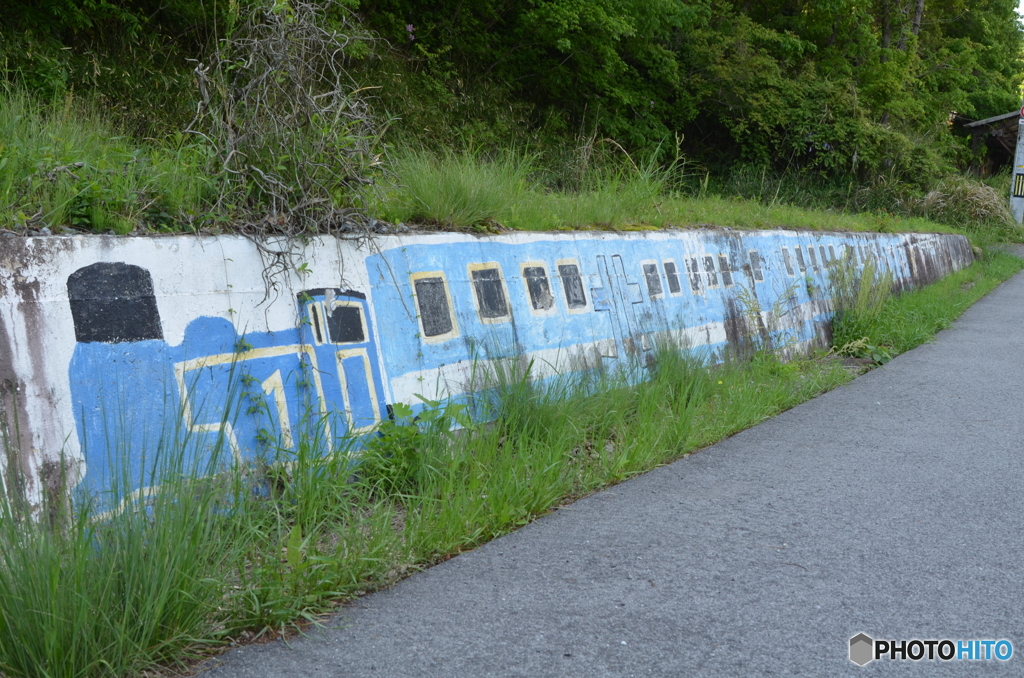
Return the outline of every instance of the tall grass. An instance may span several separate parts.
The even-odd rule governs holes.
[[[509,370],[477,407],[491,413],[492,423],[475,424],[467,419],[464,403],[433,403],[417,417],[397,406],[396,421],[385,423],[357,456],[350,447],[332,448],[323,436],[311,435],[294,450],[280,450],[264,462],[210,474],[217,460],[208,458],[198,480],[180,462],[200,457],[184,453],[163,470],[161,490],[148,500],[99,518],[83,503],[63,526],[34,521],[8,507],[0,518],[0,670],[11,676],[122,676],[205,652],[219,644],[285,630],[313,620],[339,602],[521,526],[554,506],[672,460],[842,382],[849,377],[831,363],[799,361],[784,365],[772,358],[711,368],[695,357],[665,347],[645,381],[632,384],[622,376],[594,373],[583,379],[554,378],[543,383]]]
[[[650,158],[635,162],[627,156],[577,162],[579,166],[565,170],[572,176],[551,176],[543,157],[514,151],[495,153],[411,150],[394,153],[394,186],[374,198],[373,211],[386,220],[453,229],[492,230],[497,227],[519,230],[686,228],[709,225],[740,228],[797,228],[819,230],[883,232],[909,231],[946,232],[966,230],[982,241],[1021,238],[1021,230],[1009,227],[992,199],[993,189],[962,179],[946,181],[925,197],[907,187],[840,185],[798,176],[778,176],[741,169],[724,179],[715,179],[679,161],[665,166]]]
[[[52,526],[34,521],[5,500],[0,506],[0,671],[11,676],[120,676],[132,674],[157,662],[175,664],[196,641],[217,642],[223,590],[221,575],[231,553],[218,535],[216,509],[220,494],[207,482],[188,481],[168,475],[163,492],[154,498],[145,511],[124,511],[104,520],[95,520],[87,504],[81,505],[67,524]]]
[[[154,230],[176,228],[199,213],[210,189],[204,174],[206,162],[203,147],[178,137],[161,144],[140,142],[119,134],[88,103],[70,96],[44,107],[20,90],[0,90],[0,227],[17,229],[65,226],[87,231],[126,233],[142,225]]]
[[[778,208],[802,211],[827,220],[838,214],[850,223],[862,222],[866,227],[856,227],[850,230],[926,230],[945,230],[956,229],[970,233],[973,239],[983,244],[1024,239],[1024,231],[1013,220],[1008,208],[1009,177],[1006,173],[981,181],[974,177],[954,174],[940,178],[927,188],[908,183],[886,174],[876,176],[866,184],[848,176],[829,177],[820,174],[797,171],[780,172],[752,166],[740,166],[730,171],[707,176],[703,184],[695,183],[692,176],[687,187],[690,195],[703,197],[708,195],[731,196],[756,205],[763,212],[773,212]]]
[[[489,156],[476,152],[436,154],[421,149],[395,154],[396,186],[379,201],[375,208],[389,220],[453,227],[484,228],[498,226],[520,230],[549,230],[595,226],[612,227],[647,221],[656,217],[656,205],[664,197],[672,172],[651,160],[635,165],[631,162],[596,166],[583,173],[575,190],[549,190],[540,182],[544,172],[537,157],[514,151],[496,153]]]
[[[833,325],[833,344],[840,351],[843,347],[862,346],[872,353],[879,347],[889,356],[896,355],[931,340],[938,331],[945,329],[971,305],[999,284],[1024,268],[1024,264],[1019,258],[998,250],[987,250],[982,259],[932,285],[896,296],[879,297],[871,293],[840,295],[840,299],[848,299],[840,307]]]
[[[447,153],[439,155],[423,150],[410,150],[395,157],[395,171],[402,184],[378,207],[387,218],[396,221],[410,221],[448,226],[483,226],[489,222],[505,220],[531,191],[530,179],[533,157],[512,151],[490,159],[474,153]]]
[[[864,231],[967,231],[979,243],[1024,239],[1024,232],[1006,219],[1005,192],[962,177],[949,177],[927,191],[894,181],[879,180],[868,186],[793,172],[778,174],[747,166],[714,175],[680,159],[666,165],[652,157],[632,159],[611,140],[579,139],[578,148],[555,157],[519,150],[433,152],[414,147],[394,152],[390,161],[391,185],[367,189],[363,197],[372,215],[394,223],[403,222],[438,228],[492,231],[499,227],[519,230],[681,228],[711,225],[740,228],[797,228]],[[21,232],[49,229],[109,233],[189,231],[201,228],[230,228],[236,205],[224,204],[214,212],[224,173],[209,143],[196,135],[171,135],[163,139],[136,139],[122,134],[87,102],[72,96],[43,105],[18,88],[0,90],[0,228]]]

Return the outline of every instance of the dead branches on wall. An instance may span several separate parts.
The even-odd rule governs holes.
[[[352,230],[352,224],[365,223],[363,201],[381,167],[379,148],[382,130],[367,110],[367,90],[359,90],[345,68],[351,58],[368,53],[369,35],[357,28],[348,11],[335,2],[267,1],[246,16],[240,16],[208,64],[199,63],[195,70],[202,101],[189,131],[200,135],[211,145],[211,169],[218,191],[214,212],[231,221],[232,228],[253,236],[283,235],[289,238]]]

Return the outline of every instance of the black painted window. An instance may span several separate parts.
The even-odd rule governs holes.
[[[784,247],[782,249],[783,258],[786,269],[789,276],[794,276],[795,272],[793,267],[793,263],[791,255],[788,248]]]
[[[479,310],[482,318],[487,319],[496,319],[509,317],[509,310],[503,287],[499,269],[495,268],[473,269],[471,274]]]
[[[827,256],[826,250],[824,245],[820,245],[819,248],[821,256],[821,263],[822,267],[827,267],[830,260]]]
[[[800,246],[797,246],[794,248],[799,269],[802,274],[806,271],[807,267],[805,260],[804,261],[803,251]]]
[[[663,294],[663,287],[657,265],[653,264],[643,264],[643,271],[646,282],[649,295],[652,299]]]
[[[700,294],[701,280],[698,264],[698,259],[694,257],[686,260],[686,266],[690,283],[691,289],[694,294]]]
[[[714,258],[711,256],[705,256],[703,259],[704,269],[706,273],[708,285],[710,287],[717,287],[718,283],[717,275],[715,271]]]
[[[331,312],[327,322],[330,338],[333,343],[360,343],[365,341],[361,310],[360,306],[341,305],[335,307]]]
[[[81,343],[97,342],[118,343],[163,339],[161,323],[149,270],[121,262],[112,263],[100,262],[79,269],[68,277],[67,285],[76,340]]]
[[[731,268],[729,260],[726,255],[719,255],[719,266],[724,286],[731,286],[733,283]]]
[[[554,299],[550,289],[550,285],[545,268],[540,266],[529,266],[523,268],[523,274],[527,287],[533,309],[538,310],[548,310],[552,308],[554,304]]]
[[[816,272],[818,269],[818,264],[815,250],[813,246],[808,246],[807,251],[810,265]]]
[[[558,270],[562,283],[567,304],[569,309],[585,308],[587,304],[582,278],[577,264],[558,264]]]
[[[416,280],[414,284],[423,332],[426,337],[432,337],[446,334],[452,331],[454,326],[449,305],[445,282],[442,277],[424,277]]]
[[[755,282],[763,282],[764,280],[763,272],[761,263],[761,259],[758,252],[755,250],[751,250],[749,254],[752,275]]]
[[[671,261],[665,261],[664,264],[665,273],[670,293],[674,295],[681,293],[681,287],[675,262]]]

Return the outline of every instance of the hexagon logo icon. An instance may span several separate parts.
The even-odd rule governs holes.
[[[863,666],[873,660],[873,639],[862,632],[850,638],[849,659],[859,666]]]

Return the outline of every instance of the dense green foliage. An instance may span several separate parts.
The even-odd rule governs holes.
[[[115,118],[133,132],[148,134],[179,127],[194,110],[195,97],[191,80],[189,58],[202,59],[223,24],[222,9],[227,3],[216,0],[8,0],[0,14],[0,67],[10,80],[20,81],[30,91],[45,100],[72,92],[92,94]]]
[[[476,0],[348,0],[363,22],[387,41],[354,67],[373,85],[382,85],[381,99],[408,122],[407,135],[450,141],[453,135],[518,137],[526,130],[556,136],[594,129],[631,149],[650,148],[682,134],[686,150],[695,156],[818,167],[840,173],[897,168],[911,176],[928,170],[948,143],[938,140],[951,110],[975,118],[1011,111],[1018,103],[1021,39],[1014,0],[868,0],[764,0]],[[189,88],[190,58],[201,60],[253,2],[205,0],[13,0],[0,18],[2,61],[8,76],[20,78],[35,92],[54,94],[71,88],[95,90],[131,121],[182,116],[196,96],[180,96]]]
[[[812,167],[865,179],[885,171],[925,183],[957,154],[945,126],[951,111],[978,118],[1012,111],[1018,103],[1021,37],[1013,0],[923,2],[919,0],[742,1],[700,0],[485,0],[480,2],[400,0],[377,0],[361,4],[367,22],[401,54],[401,82],[381,96],[411,123],[417,137],[456,132],[478,137],[484,132],[513,134],[522,127],[558,134],[594,129],[632,149],[652,147],[681,135],[685,153],[712,165],[737,160],[788,168]],[[416,109],[428,95],[450,113],[448,129]],[[506,105],[504,111],[480,110],[497,99]]]
[[[948,179],[972,160],[965,140],[951,132],[950,113],[977,119],[1016,109],[1020,97],[1022,34],[1014,0],[760,0],[405,0],[336,0],[325,15],[328,29],[359,37],[337,53],[337,66],[361,93],[348,109],[374,115],[378,126],[350,134],[320,135],[319,117],[283,116],[307,121],[301,133],[281,132],[304,145],[311,130],[322,148],[359,146],[363,165],[377,167],[379,130],[393,149],[414,149],[452,161],[451,149],[490,159],[512,150],[531,159],[530,183],[542,190],[589,191],[630,166],[643,175],[650,162],[673,170],[663,181],[664,194],[743,196],[767,203],[934,218],[958,227],[981,221],[1004,222],[1007,215],[958,207],[965,201],[976,203],[974,187],[953,186]],[[120,146],[189,151],[188,165],[206,157],[206,176],[247,177],[217,158],[250,158],[232,154],[232,144],[176,135],[201,111],[206,133],[217,126],[228,141],[262,139],[264,134],[237,132],[238,113],[266,107],[200,109],[198,104],[250,93],[239,85],[245,57],[225,41],[269,18],[287,24],[297,0],[11,0],[0,15],[0,77],[59,111],[97,110],[129,139]],[[140,214],[175,227],[212,224],[196,210],[224,225],[240,218],[231,209],[274,214],[295,212],[280,200],[312,193],[290,185],[276,194],[245,179],[233,199],[196,194],[187,212],[145,188],[130,196],[72,196],[62,203],[19,199],[39,192],[37,186],[9,186],[9,214],[59,216],[116,203],[117,231],[140,223]],[[339,188],[325,184],[311,194],[328,197],[340,210],[368,204],[345,170]],[[317,165],[304,161],[301,147],[260,159],[260,171]],[[11,180],[29,182],[77,158],[39,161]],[[205,63],[219,79],[201,94],[193,71]],[[80,222],[103,231],[107,223],[98,212]],[[925,197],[940,184],[947,189],[928,203]],[[0,142],[0,171],[10,150]],[[399,203],[384,212],[411,212]],[[253,72],[249,81],[275,82]],[[659,210],[653,199],[640,212]],[[647,220],[632,214],[621,221]]]

